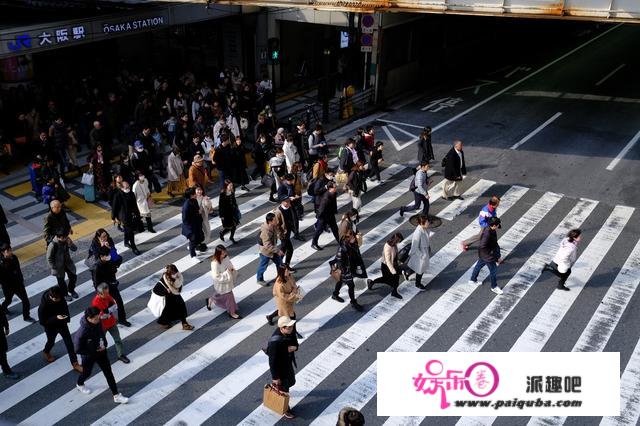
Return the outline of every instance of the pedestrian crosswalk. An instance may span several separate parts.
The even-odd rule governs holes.
[[[332,235],[324,232],[319,242],[326,250],[315,252],[309,241],[296,244],[291,264],[297,268],[296,279],[307,295],[296,307],[301,346],[298,352],[298,368],[290,402],[301,424],[333,425],[341,408],[347,405],[362,410],[369,424],[429,424],[429,417],[376,417],[376,351],[622,351],[621,417],[596,419],[603,424],[636,424],[640,415],[636,398],[640,387],[640,330],[624,321],[640,321],[640,314],[633,310],[640,278],[640,231],[637,211],[628,206],[617,206],[480,179],[465,181],[463,199],[450,202],[440,199],[443,179],[435,173],[431,190],[431,213],[446,220],[433,233],[430,266],[422,281],[428,291],[421,292],[409,281],[399,287],[402,299],[390,297],[387,289],[356,287],[356,295],[365,309],[361,314],[330,298],[333,285],[327,261],[334,257],[336,246]],[[46,339],[39,324],[31,325],[16,317],[10,320],[8,361],[23,376],[18,382],[0,381],[0,420],[25,425],[72,424],[114,425],[129,424],[156,424],[179,425],[214,424],[268,425],[281,421],[281,417],[261,406],[262,385],[270,380],[268,359],[262,350],[273,330],[264,319],[275,308],[270,289],[256,283],[257,253],[254,238],[266,213],[274,207],[261,189],[239,198],[243,221],[236,233],[236,244],[228,245],[230,257],[240,276],[234,292],[243,319],[231,322],[217,306],[210,312],[203,305],[212,288],[208,257],[217,244],[229,244],[215,239],[208,253],[193,260],[186,252],[178,214],[155,226],[158,234],[138,234],[136,242],[147,250],[134,258],[120,242],[117,249],[126,256],[117,276],[132,327],[119,329],[131,364],[116,362],[111,366],[122,393],[130,397],[129,404],[114,406],[104,376],[97,371],[85,384],[94,391],[88,395],[79,393],[61,342],[53,350],[57,360],[45,366],[40,353]],[[385,184],[371,183],[363,198],[359,228],[365,236],[361,250],[370,277],[378,277],[383,242],[397,230],[408,238],[413,229],[408,216],[400,217],[398,208],[413,201],[408,191],[411,174],[407,167],[395,163],[382,171]],[[462,252],[460,243],[478,232],[477,213],[493,194],[502,197],[498,212],[503,224],[497,235],[506,263],[499,267],[498,282],[505,292],[501,296],[491,293],[487,282],[480,286],[468,283],[477,252]],[[161,331],[146,306],[150,291],[167,263],[174,263],[186,278],[183,293],[194,332],[183,332],[180,325]],[[542,266],[551,260],[562,238],[572,228],[582,228],[584,238],[566,291],[555,291],[552,275],[542,275]],[[70,332],[75,331],[93,292],[91,278],[82,261],[77,263],[80,299],[70,303]],[[42,292],[55,283],[51,276],[26,285],[35,306],[31,315],[37,316],[37,305]],[[458,424],[493,424],[498,417],[459,418]],[[300,222],[300,231],[309,236],[316,219],[308,212]],[[565,424],[568,418],[527,418],[529,424]],[[352,205],[348,194],[341,194],[337,203],[341,213]],[[220,226],[220,218],[212,218],[211,225],[214,237]],[[267,281],[276,277],[272,265],[264,275]],[[477,281],[485,281],[489,273],[483,269]]]

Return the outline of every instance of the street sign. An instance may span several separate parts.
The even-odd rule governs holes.
[[[362,52],[372,52],[373,40],[373,35],[371,34],[362,34],[360,39],[361,51]]]
[[[374,15],[369,14],[367,15],[363,15],[361,19],[361,29],[362,33],[367,34],[371,34],[375,28],[375,19]]]

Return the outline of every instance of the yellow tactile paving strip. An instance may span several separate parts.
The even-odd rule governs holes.
[[[72,227],[74,233],[71,237],[75,240],[94,234],[98,228],[109,226],[112,222],[110,212],[96,205],[86,202],[74,194],[70,193],[71,198],[65,203],[74,213],[87,219],[79,223],[74,224]],[[14,251],[23,263],[46,253],[46,247],[43,240],[39,240],[19,248]]]

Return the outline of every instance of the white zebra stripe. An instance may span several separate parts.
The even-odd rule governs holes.
[[[289,403],[292,408],[305,397],[327,377],[334,371],[374,333],[416,296],[420,292],[415,286],[411,286],[404,291],[403,299],[397,300],[389,295],[371,309],[326,349],[302,369],[296,376],[296,386],[291,390]],[[424,281],[426,285],[461,254],[460,247],[460,242],[472,235],[475,229],[475,220],[430,259],[428,278]],[[275,424],[281,417],[261,404],[239,424],[246,426],[255,425],[261,426]],[[502,198],[503,212],[508,211],[511,206],[527,192],[527,188],[513,187]],[[528,232],[521,232],[517,223],[512,233],[516,240],[525,236]],[[449,295],[457,292],[451,290],[458,287],[456,285],[435,303],[432,308]],[[439,318],[450,315],[455,309],[451,311],[438,310]],[[458,300],[465,298],[461,295],[451,297]],[[505,246],[505,253],[509,251],[509,242]],[[474,286],[469,292],[470,295],[477,287]],[[464,276],[465,284],[469,277]],[[421,333],[425,333],[425,329],[421,329]]]
[[[534,352],[541,351],[546,343],[584,287],[602,260],[622,231],[635,209],[624,206],[616,206],[602,227],[576,262],[574,266],[575,271],[568,279],[566,285],[572,291],[554,291],[546,302],[510,350],[514,352]]]
[[[29,424],[36,424],[53,420],[58,421],[76,410],[103,391],[107,389],[106,381],[102,375],[97,375],[87,381],[87,385],[94,389],[91,395],[79,395],[75,389],[62,396],[27,419],[22,423]],[[163,333],[148,342],[130,354],[131,364],[114,364],[113,371],[117,381],[128,376],[188,336],[184,333]],[[261,322],[250,326],[256,329],[260,327],[265,319],[261,315],[250,315],[222,334],[216,341],[229,344],[237,338],[244,338],[251,333],[247,327],[255,316]],[[213,315],[204,308],[190,316],[189,321],[194,325],[199,328],[211,321],[224,312],[216,307]],[[235,288],[234,292],[237,303],[262,288],[255,283],[255,276]],[[255,248],[251,248],[233,259],[234,266],[238,269],[256,259]],[[294,251],[294,262],[301,260],[315,252],[310,249],[310,242]],[[197,279],[194,283],[199,287],[198,292],[210,286],[210,274],[205,274]],[[387,198],[383,196],[377,199],[375,203],[368,204],[362,209],[366,212],[368,207],[373,212],[382,207]],[[388,172],[387,176],[391,176],[400,171],[402,167],[394,165],[382,172]],[[308,216],[300,224],[301,230],[312,225],[315,220]],[[349,194],[343,194],[339,199],[339,206],[343,207],[350,202]],[[146,309],[137,314],[144,317],[143,322],[149,322],[154,319]],[[397,186],[399,196],[406,191],[406,183]],[[324,235],[320,238],[332,239],[334,237]],[[267,272],[265,279],[275,274]],[[133,400],[127,407],[133,409]],[[146,400],[139,403],[149,404]],[[177,325],[174,329],[180,329]],[[268,308],[273,310],[272,305]],[[56,414],[52,414],[52,409]]]
[[[618,324],[637,288],[640,283],[640,242],[639,240],[609,289],[572,350],[574,352],[602,352]],[[563,425],[567,417],[532,417],[528,425]],[[620,406],[625,406],[624,401]]]
[[[468,283],[469,276],[473,268],[471,267],[417,320],[386,350],[393,352],[411,352],[419,350],[428,340],[458,309],[477,287]],[[331,423],[343,405],[348,405],[358,408],[364,407],[373,397],[376,393],[375,384],[377,380],[376,361],[368,369],[319,415],[312,424],[317,425],[325,425]],[[507,256],[540,222],[562,198],[559,194],[547,193],[542,196],[499,240],[503,257]],[[424,418],[418,417],[393,417],[387,422],[393,424],[420,424]],[[478,280],[482,281],[488,276],[488,272],[483,270]]]
[[[444,209],[439,213],[438,217],[451,221],[455,217],[470,206],[485,192],[496,183],[488,180],[481,179],[468,190],[464,195],[464,200],[459,200],[457,199],[453,201]],[[430,190],[430,194],[434,194],[434,197],[440,197],[441,192],[437,192],[433,190]]]
[[[604,426],[637,425],[640,421],[640,339],[636,345],[634,350],[621,377],[621,402],[620,406],[621,410],[621,415],[617,417],[604,417],[601,421],[600,426]]]

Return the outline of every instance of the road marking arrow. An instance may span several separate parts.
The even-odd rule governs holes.
[[[457,89],[458,92],[474,88],[474,94],[476,95],[478,94],[481,87],[488,85],[495,84],[498,82],[488,80],[484,80],[478,79],[477,81],[481,82],[482,83],[471,86],[466,87],[459,89]]]

